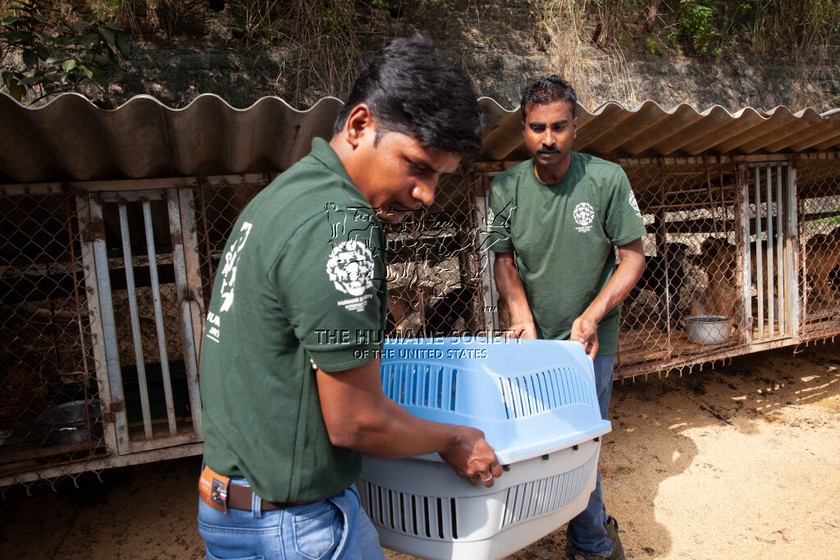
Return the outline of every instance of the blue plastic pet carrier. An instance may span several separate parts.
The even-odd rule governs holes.
[[[492,487],[474,486],[459,476],[435,454],[403,460],[387,460],[366,456],[358,486],[364,507],[377,528],[383,546],[426,559],[492,559],[505,557],[562,526],[585,508],[595,485],[601,437],[610,431],[610,423],[601,418],[597,400],[592,362],[579,343],[540,340],[442,338],[387,340],[383,350],[381,375],[384,392],[411,413],[428,420],[471,426],[482,430],[507,470]]]

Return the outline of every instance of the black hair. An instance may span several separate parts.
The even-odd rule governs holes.
[[[463,160],[471,160],[481,150],[481,114],[477,100],[478,96],[474,85],[465,72],[423,37],[416,35],[414,37],[394,39],[375,55],[356,80],[351,92],[334,125],[334,132],[338,133],[344,126],[351,109],[360,104],[367,104],[377,124],[378,130],[403,133],[417,140],[421,146],[460,155]]]
[[[532,104],[543,105],[560,101],[566,101],[571,104],[572,112],[572,116],[574,117],[577,105],[577,97],[575,91],[571,85],[559,75],[549,75],[537,79],[524,89],[520,107],[523,119],[526,119],[526,106]]]

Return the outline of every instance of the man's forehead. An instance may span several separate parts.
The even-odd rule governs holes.
[[[525,118],[526,122],[536,122],[545,123],[549,122],[556,123],[566,122],[574,120],[571,103],[565,100],[559,100],[548,103],[530,103],[526,105]]]

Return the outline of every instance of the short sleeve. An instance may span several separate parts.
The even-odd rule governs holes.
[[[325,209],[324,215],[311,218],[296,230],[271,272],[276,289],[296,336],[317,366],[326,371],[342,371],[371,361],[382,349],[386,302],[384,239],[381,223],[369,209],[337,208],[333,206]]]
[[[616,166],[612,181],[611,198],[608,205],[608,212],[605,227],[608,236],[615,246],[621,246],[646,235],[646,230],[635,195],[625,172],[621,167]]]
[[[492,182],[488,196],[488,203],[486,220],[487,224],[487,232],[486,245],[488,249],[494,252],[509,252],[515,250],[511,238],[511,224],[515,208],[510,191],[497,179]]]

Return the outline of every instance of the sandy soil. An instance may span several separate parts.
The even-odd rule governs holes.
[[[605,438],[602,454],[602,474],[608,508],[619,521],[628,559],[735,559],[840,558],[840,344],[812,346],[795,355],[789,348],[736,359],[727,366],[663,378],[652,377],[616,385],[613,403],[613,431]],[[31,488],[29,497],[21,487],[8,488],[0,505],[0,556],[21,559],[181,559],[204,558],[195,520],[195,484],[199,461],[198,457],[105,471],[99,480],[91,474],[78,479],[78,489],[70,483]],[[563,558],[565,543],[561,529],[511,556],[510,560]],[[388,551],[389,560],[403,560],[411,557]]]

